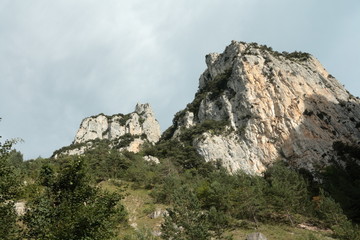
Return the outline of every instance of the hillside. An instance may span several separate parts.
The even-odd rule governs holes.
[[[150,104],[137,104],[134,112],[126,114],[117,113],[111,116],[100,114],[86,118],[82,121],[72,144],[55,151],[52,157],[23,161],[21,153],[13,149],[14,141],[0,142],[0,239],[80,240],[120,239],[124,240],[141,239],[207,240],[216,239],[249,240],[260,232],[268,239],[327,240],[335,239],[360,240],[360,163],[360,100],[352,95],[330,74],[326,71],[316,58],[305,52],[280,53],[262,45],[234,41],[220,54],[210,54],[206,56],[207,68],[199,78],[199,88],[192,102],[174,116],[173,125],[160,136],[160,127]]]

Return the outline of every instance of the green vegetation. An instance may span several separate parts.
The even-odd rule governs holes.
[[[63,154],[65,154],[69,151],[76,149],[80,149],[84,147],[85,147],[85,152],[87,152],[95,149],[98,148],[104,147],[106,145],[112,145],[115,149],[119,149],[127,147],[137,138],[144,139],[146,140],[147,138],[145,134],[139,135],[134,135],[127,133],[117,138],[112,140],[104,139],[101,140],[98,138],[94,140],[89,140],[85,142],[79,143],[74,143],[68,146],[63,147],[53,152],[52,158],[56,156],[59,157]]]
[[[89,142],[79,143],[74,143],[68,146],[65,146],[55,151],[54,152],[52,156],[53,157],[60,154],[71,150],[78,149],[82,147],[87,146],[89,144],[91,144],[90,140]]]
[[[162,226],[162,239],[195,239],[204,240],[211,239],[210,228],[210,224],[208,211],[202,211],[201,204],[195,192],[185,186],[179,188],[174,190],[173,196],[174,200],[173,207],[168,210],[168,216],[165,217],[165,221]]]
[[[120,116],[122,117],[119,121],[120,125],[122,125],[122,126],[126,125],[126,122],[131,118],[131,114],[128,114]]]
[[[281,52],[276,51],[266,45],[260,45],[256,43],[249,43],[248,47],[245,50],[245,54],[253,54],[250,52],[250,48],[256,48],[260,50],[262,52],[267,52],[277,58],[280,56],[284,57],[290,61],[301,62],[308,60],[311,56],[309,53],[302,52],[300,51],[296,51],[289,53],[285,51]]]
[[[329,166],[320,174],[324,181],[323,187],[341,206],[343,208],[346,215],[355,222],[360,223],[360,201],[359,203],[360,195],[360,167],[358,163],[360,160],[360,147],[356,145],[351,145],[343,143],[338,141],[333,144],[334,149],[342,160],[344,164],[339,163],[334,161],[331,166]]]
[[[220,121],[210,120],[206,120],[201,123],[194,126],[186,129],[182,129],[181,133],[180,138],[182,142],[188,142],[188,144],[192,145],[192,140],[202,135],[203,133],[208,132],[215,135],[218,135],[222,133],[227,130],[228,126],[230,129],[230,125],[229,121],[224,121],[226,120]]]
[[[295,51],[291,53],[283,52],[282,51],[283,56],[284,56],[288,59],[295,61],[305,61],[309,59],[310,58],[310,54],[308,53],[303,52],[299,51]]]
[[[129,146],[130,143],[135,140],[135,138],[139,137],[140,136],[133,135],[129,133],[127,133],[117,139],[113,141],[113,143],[116,149],[118,149]]]
[[[203,99],[204,99],[208,96],[210,100],[214,100],[218,98],[227,88],[227,84],[232,74],[232,68],[231,68],[229,69],[228,69],[222,73],[218,74],[213,80],[209,81],[205,87],[201,89],[195,94],[195,98],[192,103],[188,104],[186,110],[192,112],[196,115],[198,112],[201,103]]]
[[[109,239],[115,235],[116,226],[124,221],[126,214],[122,205],[119,204],[120,196],[114,193],[109,193],[92,186],[87,178],[84,166],[84,160],[80,158],[70,158],[61,168],[59,172],[55,173],[53,169],[46,165],[42,167],[40,175],[40,183],[43,188],[42,192],[31,201],[27,203],[28,208],[22,222],[26,225],[25,233],[25,237],[29,239],[45,239],[43,240],[62,239],[76,240],[85,239]]]
[[[21,153],[11,149],[13,142],[8,141],[0,145],[0,239],[42,239],[49,240],[72,239],[120,239],[127,240],[142,239],[244,239],[248,232],[261,231],[271,239],[331,239],[360,240],[360,230],[358,226],[359,173],[358,162],[358,147],[339,142],[334,144],[334,148],[347,164],[341,167],[334,165],[322,171],[323,183],[316,183],[305,174],[292,169],[283,162],[279,162],[269,167],[263,176],[254,176],[239,172],[230,176],[219,164],[206,163],[196,151],[192,144],[194,138],[200,137],[203,132],[217,134],[230,128],[227,121],[207,121],[190,129],[183,129],[179,140],[163,140],[154,146],[150,144],[139,153],[121,152],[109,148],[109,141],[99,141],[94,148],[88,151],[82,157],[61,157],[57,159],[39,159],[23,162]],[[27,209],[24,216],[16,215],[13,207],[15,202],[20,200],[26,202]],[[145,154],[159,157],[161,164],[143,161]],[[150,219],[149,214],[160,209],[162,216]],[[313,231],[299,228],[299,224],[314,229]],[[163,233],[160,237],[154,236],[153,231]]]
[[[230,129],[228,121],[205,120],[205,121],[192,127],[188,128],[182,128],[181,133],[178,140],[174,139],[170,140],[163,140],[156,145],[151,147],[144,150],[144,155],[150,155],[155,156],[162,159],[166,158],[172,162],[177,166],[179,170],[183,171],[187,169],[195,169],[199,170],[202,174],[206,174],[214,168],[212,164],[204,162],[202,158],[198,153],[193,145],[193,140],[199,137],[204,133],[208,132],[212,134],[219,134],[229,129]]]
[[[21,187],[18,174],[17,175],[14,167],[9,160],[10,153],[12,145],[17,141],[11,140],[7,140],[3,143],[0,142],[0,236],[2,239],[11,240],[20,239],[19,234],[20,229],[17,223],[17,216],[15,210],[13,206],[14,202],[18,197],[21,190]]]

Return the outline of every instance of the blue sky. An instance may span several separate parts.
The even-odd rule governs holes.
[[[170,125],[173,115],[191,102],[197,89],[199,76],[205,69],[205,55],[212,52],[222,52],[232,40],[254,42],[267,45],[278,51],[302,51],[311,53],[321,61],[325,68],[341,82],[354,96],[360,96],[360,28],[360,2],[356,0],[339,1],[311,0],[200,0],[196,1],[184,0],[175,1],[163,0],[146,1],[142,0],[31,0],[0,0],[0,118],[0,134],[4,139],[20,137],[25,141],[16,146],[24,155],[25,159],[50,156],[54,150],[71,143],[82,119],[98,113],[112,114],[132,112],[137,102],[150,102],[164,131]]]

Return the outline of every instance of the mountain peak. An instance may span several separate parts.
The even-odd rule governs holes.
[[[206,121],[227,121],[228,130],[222,133],[215,134],[212,130],[205,131],[199,136],[194,137],[192,143],[207,162],[221,160],[223,164],[231,173],[241,169],[251,173],[260,173],[266,170],[267,166],[278,159],[283,159],[301,168],[312,170],[316,167],[324,166],[334,159],[333,141],[356,142],[360,141],[360,101],[349,93],[332,75],[328,73],[316,58],[307,53],[297,52],[290,53],[284,52],[280,53],[267,46],[254,43],[246,43],[233,41],[222,54],[213,53],[206,56],[207,68],[199,78],[199,89],[193,102],[175,116],[173,126],[165,133],[177,139],[185,129],[200,127]]]
[[[77,132],[73,143],[69,146],[63,148],[55,152],[54,156],[61,154],[74,155],[82,154],[86,151],[93,148],[96,144],[95,143],[100,140],[105,140],[109,142],[109,146],[121,150],[126,150],[134,152],[138,152],[143,143],[148,142],[151,144],[155,144],[160,138],[161,133],[160,130],[160,126],[151,108],[150,104],[147,103],[143,104],[138,103],[135,108],[134,112],[127,114],[121,114],[121,113],[110,116],[103,114],[98,114],[98,115],[85,118],[81,123],[80,127]]]

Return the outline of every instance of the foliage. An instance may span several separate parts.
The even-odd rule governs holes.
[[[194,139],[201,138],[203,133],[217,134],[231,129],[227,121],[218,121],[208,120],[193,127],[182,130],[178,140],[163,140],[154,146],[150,144],[139,153],[122,152],[109,148],[110,141],[96,141],[92,148],[81,157],[61,157],[57,159],[39,159],[23,162],[21,153],[10,149],[13,142],[9,141],[0,146],[0,239],[7,239],[80,239],[110,239],[114,236],[116,225],[125,226],[126,216],[124,208],[120,203],[121,195],[100,190],[96,185],[103,187],[106,182],[115,182],[132,186],[131,191],[142,191],[146,196],[146,202],[139,211],[143,214],[151,212],[160,205],[162,209],[167,205],[169,214],[162,225],[163,239],[225,239],[228,232],[243,226],[260,228],[268,223],[276,226],[280,224],[291,225],[306,222],[322,228],[331,228],[334,238],[343,239],[359,239],[360,233],[356,222],[358,218],[359,181],[360,171],[356,161],[359,160],[359,147],[338,142],[334,144],[334,149],[342,160],[342,164],[335,162],[321,173],[322,182],[317,182],[306,172],[293,170],[280,161],[267,169],[263,176],[252,176],[240,171],[230,176],[219,164],[206,163],[193,146]],[[21,196],[27,201],[28,210],[20,225],[13,207],[14,201],[19,198],[20,180],[20,172],[28,182]],[[139,229],[123,239],[156,239],[150,229]],[[143,155],[157,156],[162,164],[143,161]],[[317,239],[318,235],[309,235],[300,239]],[[19,236],[19,226],[24,230],[25,236]],[[180,118],[184,111],[176,114]],[[22,170],[15,172],[14,167]]]
[[[10,151],[8,155],[8,163],[16,169],[18,169],[22,168],[23,162],[23,154],[20,152],[14,149]]]
[[[182,129],[180,137],[180,141],[187,142],[187,144],[192,145],[193,140],[196,138],[200,137],[203,133],[208,132],[209,132],[216,135],[224,132],[229,125],[229,121],[225,120],[221,121],[211,120],[206,120],[201,123],[194,126],[186,129]]]
[[[80,148],[92,143],[89,140],[88,142],[78,143],[74,143],[68,146],[65,146],[53,152],[52,157],[53,157],[57,155],[62,155],[60,154],[74,149]]]
[[[149,162],[145,162],[142,158],[133,158],[131,166],[128,168],[123,177],[127,180],[133,182],[134,182],[133,187],[135,188],[139,188],[152,189],[155,185],[157,183],[161,180],[159,180],[160,177],[158,173],[158,166]],[[138,156],[136,155],[134,154],[134,156]]]
[[[210,100],[214,100],[218,98],[227,88],[227,84],[232,74],[232,68],[230,68],[219,74],[213,79],[206,84],[208,85],[206,85],[195,94],[195,97],[192,103],[188,104],[186,109],[191,112],[192,112],[196,115],[198,112],[201,102],[208,96]]]
[[[166,176],[163,180],[163,184],[157,185],[152,192],[151,195],[157,203],[167,204],[174,203],[173,194],[174,189],[176,189],[180,188],[183,182],[181,178],[178,176],[169,175],[171,176]]]
[[[324,224],[324,227],[328,227],[337,226],[347,220],[346,216],[343,213],[343,211],[338,203],[337,203],[329,196],[325,193],[323,189],[320,189],[319,195],[314,197],[313,196],[314,211],[315,215],[320,219],[321,219],[323,224]]]
[[[232,192],[231,196],[233,213],[234,217],[239,218],[253,220],[258,227],[259,219],[260,218],[264,217],[264,213],[267,208],[267,203],[265,194],[266,190],[269,186],[263,178],[255,176],[251,176],[246,174],[240,171],[236,176],[237,180],[236,186]]]
[[[306,214],[307,210],[309,206],[309,202],[310,197],[308,195],[307,184],[303,177],[299,174],[292,170],[286,167],[281,163],[276,164],[267,171],[265,175],[265,179],[269,182],[269,187],[267,190],[267,195],[271,204],[273,211],[284,215],[290,221],[293,226],[294,222],[293,214],[298,213],[302,213]]]
[[[115,148],[118,149],[129,146],[131,142],[135,140],[135,138],[140,137],[140,136],[133,135],[129,133],[127,133],[113,141],[113,143]]]
[[[16,222],[17,222],[17,216],[15,211],[13,205],[14,202],[11,201],[7,203],[2,202],[1,204],[0,202],[0,233],[1,239],[7,240],[11,240],[20,239],[19,234],[20,230],[19,227]]]
[[[127,121],[131,118],[131,114],[128,114],[120,116],[123,117],[119,119],[119,122],[121,126],[125,126]]]
[[[174,204],[172,209],[168,209],[168,216],[165,217],[165,222],[163,223],[161,228],[162,232],[161,239],[188,240],[206,240],[211,238],[211,235],[209,231],[210,225],[208,217],[208,213],[206,211],[202,211],[200,203],[194,192],[188,188],[183,186],[175,191],[174,196]]]
[[[92,239],[109,239],[114,233],[114,227],[125,220],[125,209],[119,204],[120,196],[116,194],[110,194],[90,185],[84,165],[84,160],[79,158],[70,158],[57,174],[50,166],[43,166],[40,178],[41,184],[45,190],[36,197],[33,201],[29,202],[27,211],[23,219],[23,221],[26,226],[26,237],[30,239],[56,240],[65,239],[71,240]]]
[[[211,207],[208,213],[209,228],[211,232],[211,235],[216,239],[232,239],[232,237],[230,236],[225,236],[225,233],[226,229],[229,229],[230,223],[230,216],[224,212],[216,209],[215,207]]]
[[[123,240],[154,240],[159,239],[158,237],[154,236],[150,229],[146,228],[141,228],[143,229],[136,230],[134,234],[128,235],[125,236]]]
[[[86,152],[84,156],[88,165],[91,170],[93,179],[94,177],[97,182],[111,178],[118,178],[125,174],[124,173],[131,165],[131,159],[129,158],[129,154],[119,152],[115,149],[111,149],[107,141],[102,141],[94,148]]]
[[[206,163],[193,146],[187,142],[185,144],[179,141],[174,139],[175,140],[170,140],[158,143],[158,144],[150,148],[144,150],[144,154],[149,155],[155,156],[159,158],[164,158],[168,159],[174,163],[178,167],[180,171],[184,171],[187,169],[202,169],[204,173],[208,172],[209,168],[211,168],[211,165]]]
[[[311,56],[309,53],[302,52],[300,51],[296,51],[289,53],[285,51],[284,51],[281,53],[272,49],[273,48],[266,46],[268,45],[260,45],[256,43],[250,43],[248,47],[245,50],[245,54],[251,54],[250,49],[250,47],[256,48],[263,52],[267,52],[271,54],[275,57],[277,57],[282,56],[292,61],[296,61],[300,62],[308,60]]]
[[[14,141],[5,141],[5,143],[4,144],[0,143],[0,199],[1,203],[2,203],[8,200],[14,199],[18,193],[19,188],[20,184],[18,179],[18,175],[17,177],[14,172],[14,168],[9,161],[10,150]]]
[[[19,227],[17,224],[17,216],[15,212],[14,205],[14,199],[18,196],[20,188],[20,183],[18,174],[15,173],[14,168],[11,164],[9,160],[10,153],[12,146],[16,141],[12,140],[7,140],[3,143],[0,142],[0,237],[6,240],[19,239],[18,230],[19,232]]]
[[[360,167],[358,163],[357,163],[360,159],[360,149],[358,146],[354,145],[345,144],[341,142],[335,142],[333,145],[334,150],[335,150],[342,161],[342,164],[334,161],[332,165],[326,168],[321,174],[322,179],[324,179],[323,186],[326,191],[329,192],[332,198],[339,202],[345,213],[349,218],[358,223],[360,222],[360,201],[359,203],[360,195]]]
[[[308,53],[303,52],[299,51],[295,51],[291,53],[284,52],[282,53],[283,55],[284,56],[289,59],[295,61],[305,61],[309,59],[311,55]]]

